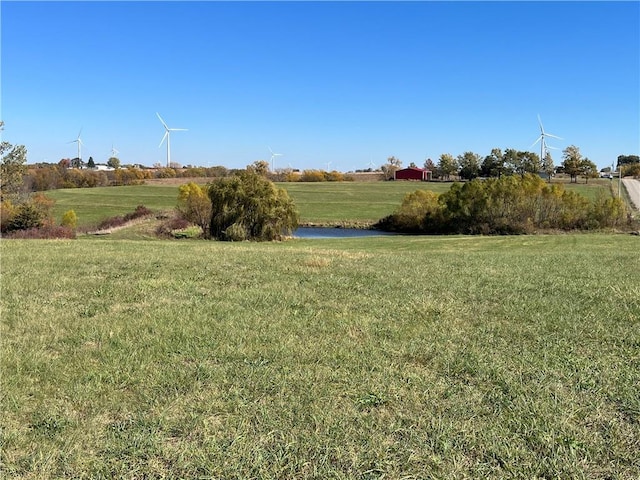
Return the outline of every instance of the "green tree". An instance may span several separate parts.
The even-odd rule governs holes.
[[[551,179],[555,171],[555,166],[551,155],[549,151],[548,150],[545,152],[545,156],[542,163],[542,170],[548,175],[548,179],[549,183],[551,183]]]
[[[588,183],[588,178],[596,178],[599,176],[596,164],[585,157],[585,158],[581,160],[580,165],[580,175],[585,179],[585,183]]]
[[[272,182],[250,170],[240,171],[236,176],[219,179],[210,184],[208,192],[212,207],[210,230],[211,237],[220,240],[249,240],[266,241],[278,239],[293,232],[298,224],[298,213],[293,202],[288,195],[286,190],[277,188]]]
[[[95,163],[92,157],[89,157],[89,159],[87,163],[87,168],[94,169],[95,167]]]
[[[470,180],[479,176],[480,170],[480,155],[476,154],[472,152],[465,152],[465,153],[457,157],[457,162],[460,169],[459,172],[459,176],[465,179]]]
[[[116,170],[120,168],[120,160],[116,157],[110,157],[107,162],[107,166],[108,166]]]
[[[518,151],[514,149],[507,149],[505,152],[505,162],[510,169],[515,173],[523,176],[527,173],[536,174],[541,170],[541,164],[539,156],[532,152],[522,151]]]
[[[457,161],[451,154],[445,153],[439,157],[438,164],[438,170],[443,179],[448,180],[452,174],[455,174],[458,170],[458,166]]]
[[[0,201],[7,199],[15,200],[19,198],[24,186],[23,176],[27,173],[26,160],[27,162],[27,151],[24,145],[18,145],[14,146],[8,142],[4,141],[0,143],[0,154],[1,158],[0,169]],[[4,122],[0,121],[0,130],[3,130]]]
[[[640,163],[640,157],[637,155],[621,155],[617,157],[617,163],[618,167],[622,166],[636,163]]]
[[[577,178],[581,172],[581,168],[582,156],[578,147],[573,145],[571,145],[563,150],[563,161],[562,165],[565,173],[566,174],[570,175],[571,182],[577,183]]]
[[[501,177],[506,171],[504,163],[504,156],[500,148],[495,148],[491,150],[490,155],[486,156],[483,161],[480,170],[480,174],[485,177]]]

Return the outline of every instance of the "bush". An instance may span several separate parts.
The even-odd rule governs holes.
[[[277,188],[272,182],[252,171],[245,170],[232,177],[219,179],[210,184],[208,192],[212,207],[212,215],[210,225],[210,236],[219,240],[237,241],[246,239],[260,241],[280,239],[284,235],[290,235],[297,226],[298,222],[298,214],[292,201],[285,190]]]
[[[5,232],[9,230],[9,226],[12,222],[17,212],[17,207],[9,200],[4,200],[0,202],[0,231]]]
[[[133,220],[151,215],[153,212],[149,209],[143,205],[138,205],[134,211],[123,216],[116,216],[108,218],[102,221],[98,225],[98,230],[106,230],[124,225],[128,222]]]
[[[71,228],[66,226],[59,226],[47,224],[46,226],[13,231],[8,236],[9,238],[18,239],[76,239],[76,232]]]
[[[63,215],[61,222],[61,226],[68,227],[74,230],[77,226],[77,220],[78,222],[77,216],[74,210],[70,210],[66,212]]]
[[[539,176],[527,174],[523,176],[510,176],[482,181],[477,179],[463,184],[455,183],[448,192],[438,196],[429,192],[417,192],[406,195],[399,209],[392,215],[381,220],[376,227],[385,230],[412,233],[510,234],[532,233],[537,229],[560,229],[567,230],[608,228],[622,224],[625,220],[625,208],[620,199],[602,197],[591,203],[584,197],[572,191],[565,191],[561,185],[547,185]]]
[[[174,216],[161,223],[156,230],[156,234],[160,236],[169,237],[174,237],[173,233],[174,231],[187,229],[192,224],[181,216]]]
[[[200,227],[208,235],[212,212],[211,201],[207,194],[208,187],[201,187],[195,183],[191,182],[179,187],[178,204],[178,210],[183,217],[188,221]]]

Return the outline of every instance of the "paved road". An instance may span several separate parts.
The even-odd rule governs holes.
[[[640,180],[632,179],[622,179],[622,181],[632,201],[635,205],[636,209],[640,210]]]

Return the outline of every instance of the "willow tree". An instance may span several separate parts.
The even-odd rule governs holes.
[[[298,225],[298,213],[292,200],[284,189],[277,188],[272,182],[257,173],[252,169],[248,169],[233,176],[219,179],[209,185],[208,194],[211,201],[212,212],[210,226],[210,234],[213,239],[232,241],[248,240],[263,241],[277,240],[292,233]]]

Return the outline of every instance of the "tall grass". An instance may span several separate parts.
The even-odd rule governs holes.
[[[267,244],[79,239],[75,241],[1,241],[1,437],[0,475],[5,478],[390,478],[602,478],[631,479],[640,477],[640,390],[640,300],[638,238],[608,235],[563,235],[526,237],[388,237],[334,240],[304,240]]]

